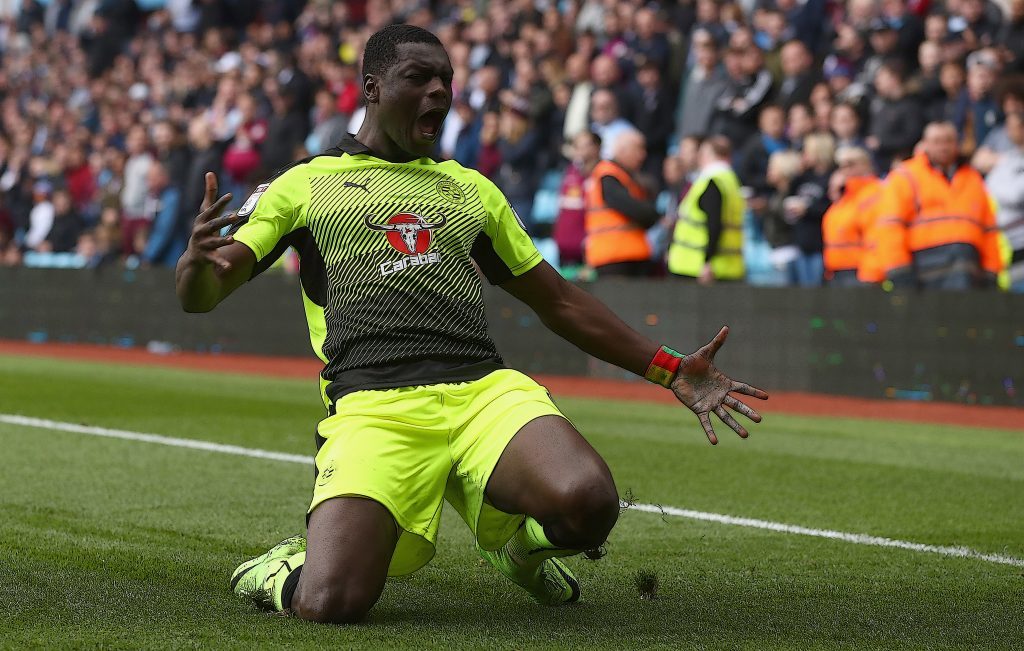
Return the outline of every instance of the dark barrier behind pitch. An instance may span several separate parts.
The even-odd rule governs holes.
[[[887,294],[875,289],[775,289],[740,286],[701,287],[669,281],[606,281],[586,286],[628,322],[652,338],[687,352],[709,339],[723,323],[734,330],[718,361],[733,375],[769,388],[876,397],[1024,405],[1018,393],[1024,374],[1024,296],[988,293]],[[173,291],[173,275],[168,271],[104,269],[100,272],[17,269],[0,271],[0,338],[144,346],[154,341],[188,350],[285,355],[311,354],[296,277],[270,272],[237,293],[210,315],[190,315],[180,312]],[[527,308],[499,290],[487,287],[485,293],[492,333],[508,363],[529,372],[627,378],[630,374],[592,359],[547,331]]]

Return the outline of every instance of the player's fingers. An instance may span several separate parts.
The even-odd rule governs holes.
[[[198,223],[203,224],[219,216],[224,208],[231,199],[231,193],[226,193],[210,205],[198,215],[197,220]]]
[[[742,382],[737,381],[733,381],[730,391],[744,394],[763,400],[767,400],[769,396],[768,393],[763,390]]]
[[[211,232],[217,232],[225,227],[233,224],[237,219],[237,213],[232,213],[230,214],[221,216],[211,220],[205,224],[205,228]]]
[[[708,439],[712,445],[717,445],[718,440],[713,429],[709,415],[705,412],[697,415],[704,429]]]
[[[714,413],[728,426],[732,429],[742,438],[747,438],[748,434],[747,430],[735,420],[732,416],[723,406],[720,405],[714,409]]]
[[[729,332],[728,326],[723,326],[719,332],[708,345],[708,356],[711,360],[725,342]]]
[[[761,422],[762,418],[759,413],[755,410],[732,396],[728,396],[723,400],[723,404],[736,411],[742,414],[754,422]]]
[[[222,237],[210,238],[203,240],[199,247],[204,250],[213,251],[234,242],[233,236]]]
[[[207,171],[204,177],[205,183],[205,193],[203,202],[200,209],[202,211],[206,210],[215,202],[218,192],[218,182],[216,174],[213,172]]]

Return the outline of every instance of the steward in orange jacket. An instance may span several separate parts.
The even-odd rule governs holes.
[[[898,286],[918,286],[937,289],[964,289],[995,286],[995,279],[1002,267],[995,218],[983,179],[977,171],[957,160],[957,135],[952,123],[939,122],[927,125],[918,155],[894,168],[885,182],[875,233],[878,254],[877,259],[888,279]]]
[[[865,150],[854,147],[841,147],[836,154],[837,169],[830,180],[830,193],[834,201],[823,217],[824,263],[827,277],[831,283],[842,286],[853,286],[863,283],[882,282],[885,273],[877,267],[875,244],[869,236],[874,226],[882,190],[882,182],[873,174],[870,156]]]
[[[656,223],[660,217],[646,190],[635,180],[634,175],[641,167],[646,157],[643,135],[631,131],[619,134],[613,146],[614,159],[600,161],[593,170],[586,191],[586,219],[585,261],[587,265],[595,269],[599,275],[617,275],[640,276],[648,274],[650,266],[651,251],[646,235],[646,229]]]

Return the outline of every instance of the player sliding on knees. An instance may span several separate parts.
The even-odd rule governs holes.
[[[216,177],[207,173],[207,196],[177,269],[176,290],[184,310],[204,313],[269,266],[291,245],[300,254],[300,281],[312,344],[325,365],[320,383],[328,415],[317,426],[316,478],[308,514],[307,536],[290,538],[237,568],[230,579],[235,592],[308,620],[341,623],[361,621],[380,597],[387,577],[414,572],[432,558],[443,504],[446,499],[472,529],[481,556],[542,604],[568,604],[580,599],[580,586],[561,558],[603,545],[619,514],[618,493],[606,463],[553,404],[544,388],[504,364],[488,334],[477,267],[492,282],[531,307],[547,327],[587,353],[670,388],[696,415],[713,445],[712,412],[743,438],[748,433],[725,409],[730,408],[758,423],[760,415],[730,394],[767,398],[766,392],[728,378],[712,364],[728,333],[726,327],[694,354],[681,355],[638,334],[590,294],[567,282],[543,260],[501,192],[483,176],[452,161],[438,163],[430,158],[452,100],[452,68],[445,49],[431,32],[401,24],[375,33],[365,47],[362,89],[368,110],[360,130],[323,154],[296,163],[256,189],[236,215],[221,215],[230,196],[218,197]]]

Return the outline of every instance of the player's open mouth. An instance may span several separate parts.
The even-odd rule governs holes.
[[[425,139],[430,140],[435,140],[439,134],[445,115],[445,111],[441,109],[433,109],[419,116],[416,121],[416,129],[418,134]]]

